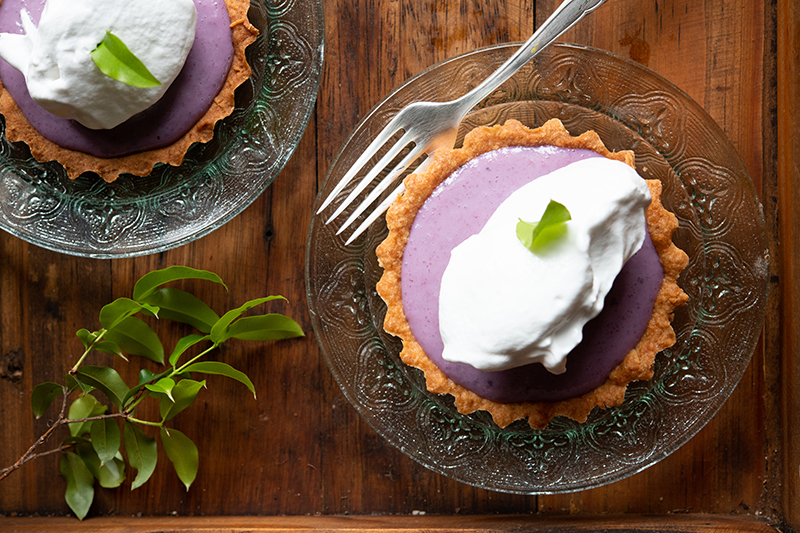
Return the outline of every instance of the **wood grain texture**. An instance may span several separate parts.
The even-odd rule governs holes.
[[[209,284],[186,283],[220,311],[266,294],[282,294],[289,299],[270,308],[299,320],[308,336],[278,343],[231,343],[217,356],[252,375],[259,398],[255,401],[240,384],[214,376],[196,404],[179,417],[178,428],[195,439],[200,449],[200,473],[187,493],[162,454],[152,481],[137,490],[98,490],[91,516],[244,515],[360,515],[362,520],[340,518],[337,528],[388,530],[420,525],[362,515],[425,512],[429,515],[564,514],[656,514],[680,525],[682,513],[714,513],[713,526],[685,531],[740,531],[720,521],[741,517],[758,532],[765,523],[748,521],[757,515],[779,524],[791,510],[798,497],[798,481],[785,472],[797,473],[797,448],[782,447],[780,403],[775,395],[777,376],[770,365],[779,360],[789,372],[788,346],[797,346],[797,330],[775,329],[791,305],[775,308],[766,325],[771,335],[757,353],[738,388],[716,417],[684,447],[646,471],[608,486],[567,495],[529,496],[497,493],[467,486],[425,469],[380,438],[347,402],[325,365],[310,326],[304,287],[305,237],[316,193],[333,158],[361,118],[392,89],[436,62],[482,46],[526,39],[555,7],[559,0],[453,0],[325,0],[325,64],[315,113],[295,155],[267,192],[231,222],[200,240],[168,252],[140,258],[104,261],[70,257],[44,250],[0,233],[0,437],[0,466],[10,465],[47,426],[47,416],[35,421],[29,409],[30,390],[38,382],[59,378],[76,358],[80,345],[73,333],[81,327],[95,327],[98,309],[116,297],[129,296],[136,278],[153,269],[181,263],[219,273],[231,289],[227,292]],[[718,122],[741,154],[759,190],[776,193],[778,185],[770,154],[776,153],[768,65],[772,59],[770,0],[614,0],[605,4],[561,40],[598,47],[642,63],[688,93]],[[67,515],[55,456],[32,462],[0,484],[0,514]],[[779,291],[791,287],[793,263],[786,257],[786,238],[797,244],[797,218],[781,219],[783,266]],[[780,185],[780,209],[790,213],[797,200],[796,158]],[[240,517],[238,522],[212,522],[230,530],[261,527]],[[134,382],[136,371],[120,361],[113,363],[127,381]],[[460,518],[454,521],[424,525],[445,530],[469,523]],[[600,523],[610,530],[628,522],[605,518]],[[787,10],[798,16],[792,0],[777,0]],[[302,530],[322,526],[285,519]],[[783,399],[796,403],[786,380]],[[475,528],[489,530],[506,526],[484,522]],[[796,72],[796,53],[784,73]],[[783,95],[797,109],[797,94]],[[112,364],[111,357],[97,359],[96,364]],[[792,492],[781,492],[781,480]]]
[[[65,533],[148,533],[157,531],[165,533],[238,532],[256,533],[281,531],[302,532],[326,531],[359,533],[424,531],[432,533],[466,532],[481,533],[508,531],[538,533],[562,533],[566,531],[590,533],[616,532],[623,533],[770,533],[775,531],[767,522],[751,517],[734,517],[699,515],[671,516],[667,517],[631,516],[612,518],[605,516],[557,516],[551,517],[514,515],[510,516],[422,516],[389,517],[369,516],[282,517],[224,517],[108,518],[104,517],[82,522],[61,518],[0,518],[0,525],[5,533],[25,533],[39,531],[46,527]]]
[[[786,521],[796,529],[800,529],[800,410],[800,397],[797,390],[797,383],[800,376],[800,283],[800,218],[798,218],[800,201],[800,92],[797,82],[797,74],[800,67],[800,8],[795,1],[780,0],[777,9],[778,31],[778,44],[777,93],[779,112],[777,117],[778,131],[778,184],[779,238],[781,246],[780,262],[781,308],[781,331],[780,390],[783,410],[782,429],[784,470],[782,503],[786,513]]]

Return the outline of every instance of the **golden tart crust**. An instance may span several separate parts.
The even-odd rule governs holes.
[[[607,157],[634,166],[634,157],[631,151],[609,152],[595,132],[590,131],[576,137],[570,135],[558,119],[552,119],[539,128],[531,129],[512,119],[501,126],[479,127],[467,134],[462,148],[437,152],[425,172],[408,176],[405,181],[405,192],[390,208],[386,216],[390,235],[377,247],[377,255],[384,272],[376,288],[388,307],[383,329],[403,340],[403,348],[400,355],[405,364],[424,370],[428,390],[435,393],[453,395],[459,413],[468,414],[478,410],[488,411],[497,425],[503,428],[518,419],[527,418],[531,427],[543,430],[554,417],[562,415],[583,423],[593,408],[620,405],[623,401],[628,382],[652,379],[655,354],[675,343],[675,335],[671,325],[674,309],[687,301],[688,297],[677,285],[676,280],[688,263],[688,256],[672,243],[672,235],[678,224],[676,217],[661,206],[661,183],[657,180],[646,180],[653,198],[646,215],[649,232],[664,271],[664,280],[655,301],[653,314],[639,343],[611,373],[604,384],[579,397],[553,402],[500,403],[483,398],[448,378],[427,356],[414,337],[404,313],[400,282],[403,253],[416,213],[438,185],[463,164],[483,153],[509,146],[529,146],[550,145],[559,147],[588,149]]]
[[[127,173],[139,176],[148,175],[157,163],[180,166],[189,147],[196,142],[204,143],[212,140],[216,122],[230,115],[235,107],[234,96],[235,89],[251,76],[251,70],[245,58],[245,48],[254,41],[259,32],[249,21],[247,14],[250,6],[250,0],[225,0],[231,24],[234,55],[225,82],[206,113],[181,137],[169,146],[113,158],[102,158],[81,152],[64,148],[43,137],[30,123],[0,81],[0,113],[6,118],[6,136],[11,143],[21,141],[28,145],[34,158],[43,162],[54,160],[63,165],[69,177],[73,179],[86,172],[94,172],[108,182],[113,182],[120,174]]]

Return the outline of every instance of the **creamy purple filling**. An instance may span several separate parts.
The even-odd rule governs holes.
[[[27,119],[42,136],[62,147],[104,158],[119,157],[170,145],[187,132],[206,112],[225,81],[234,53],[228,12],[224,0],[194,0],[198,14],[195,40],[182,71],[162,98],[148,109],[110,130],[91,130],[72,120],[58,117],[46,111],[30,98],[23,74],[0,59],[0,79]],[[22,33],[20,11],[24,9],[29,12],[34,23],[38,24],[45,0],[3,0],[0,4],[0,33]]]
[[[663,272],[658,255],[648,234],[642,247],[623,267],[605,301],[604,311],[584,327],[582,342],[568,355],[566,373],[554,375],[538,363],[499,372],[483,372],[465,363],[450,363],[442,359],[443,343],[439,333],[438,304],[440,282],[453,248],[480,230],[497,207],[514,191],[523,185],[558,168],[582,159],[602,156],[591,151],[542,146],[502,148],[475,158],[457,170],[438,187],[416,215],[404,253],[401,284],[404,311],[414,336],[431,360],[452,380],[484,398],[502,403],[564,400],[582,395],[604,383],[610,373],[636,345],[646,329],[663,279]]]

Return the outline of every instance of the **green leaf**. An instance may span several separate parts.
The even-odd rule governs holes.
[[[124,424],[123,438],[130,466],[137,470],[137,475],[132,484],[131,489],[136,489],[146,482],[152,474],[156,466],[157,460],[157,444],[155,439],[145,435],[141,429],[136,425],[126,420]]]
[[[162,397],[159,406],[161,416],[164,421],[169,420],[188,407],[194,402],[199,391],[207,385],[205,380],[200,382],[189,379],[185,379],[178,382],[172,390],[172,401],[165,396]]]
[[[117,36],[107,31],[103,41],[90,53],[94,62],[103,73],[112,78],[131,86],[142,88],[158,87],[161,83],[147,68],[128,48]]]
[[[97,420],[92,423],[90,432],[92,445],[101,463],[104,464],[114,458],[119,450],[121,440],[119,426],[116,420],[112,418],[104,418],[106,419]]]
[[[40,418],[51,404],[54,399],[64,393],[64,387],[59,384],[51,382],[46,382],[36,385],[34,388],[31,395],[31,404],[36,418]]]
[[[93,500],[94,494],[94,478],[91,472],[81,458],[76,454],[72,452],[65,452],[62,456],[60,463],[60,470],[67,482],[67,486],[65,494],[65,499],[67,503],[76,516],[81,520],[87,515]]]
[[[80,339],[85,348],[89,349],[88,348],[91,344],[97,337],[97,332],[90,332],[86,329],[82,328],[76,332],[76,336]]]
[[[520,219],[516,227],[516,234],[521,243],[529,249],[534,252],[556,239],[563,233],[564,228],[563,224],[571,219],[571,215],[565,206],[558,202],[551,200],[545,210],[540,221],[532,223],[526,222]]]
[[[143,321],[135,317],[128,317],[116,325],[114,329],[109,329],[105,336],[109,340],[115,343],[125,352],[134,355],[141,356],[159,363],[164,363],[164,350],[158,335]]]
[[[144,275],[135,285],[132,296],[134,300],[142,301],[153,293],[160,286],[169,282],[186,279],[197,279],[211,281],[222,285],[227,289],[219,276],[211,272],[184,266],[174,266],[164,269],[154,271]]]
[[[138,385],[140,386],[146,383],[153,381],[157,375],[147,369],[141,369],[139,373],[139,378]]]
[[[68,415],[69,420],[76,420],[98,416],[106,412],[107,407],[101,403],[92,395],[86,395],[78,398],[69,406]],[[90,431],[91,422],[77,422],[68,424],[70,434],[74,437],[78,437]]]
[[[96,452],[89,441],[85,443],[79,443],[76,447],[77,452],[92,474],[103,488],[115,488],[120,486],[125,479],[125,464],[119,451],[108,461],[102,464]]]
[[[101,310],[99,315],[99,319],[104,328],[108,330],[112,329],[129,317],[130,317],[142,310],[143,304],[127,298],[118,298],[111,303],[104,306]]]
[[[245,374],[225,363],[214,361],[205,361],[203,362],[194,363],[183,369],[184,372],[195,372],[216,375],[223,375],[241,382],[246,385],[253,394],[255,399],[256,395],[254,387],[251,381]]]
[[[162,428],[160,433],[163,446],[169,459],[172,463],[178,476],[188,490],[195,478],[199,467],[199,459],[197,447],[191,440],[178,430]]]
[[[182,338],[177,342],[172,354],[170,355],[169,360],[170,365],[175,366],[177,363],[181,355],[189,348],[205,340],[210,340],[210,335],[203,336],[195,334],[191,334]]]
[[[117,345],[110,341],[103,340],[96,342],[98,336],[98,332],[90,332],[85,329],[81,329],[76,332],[76,336],[79,338],[86,349],[92,348],[94,350],[119,356],[126,361],[128,360]]]
[[[248,310],[256,306],[273,300],[280,299],[286,300],[283,296],[269,296],[256,299],[247,302],[238,308],[229,311],[222,316],[214,325],[211,330],[211,339],[216,345],[224,341],[226,332],[230,324]]]
[[[93,390],[93,387],[80,382],[71,374],[67,374],[65,378],[65,382],[70,392],[80,389],[83,394],[87,394]]]
[[[139,373],[138,385],[130,389],[123,399],[123,405],[127,406],[136,394],[142,389],[145,384],[154,382],[171,373],[171,369],[158,374],[155,374],[147,369],[141,369]]]
[[[128,387],[116,371],[109,367],[102,367],[86,365],[79,368],[75,375],[75,377],[84,383],[92,386],[101,391],[116,405],[120,407],[123,405],[123,400],[129,391]]]
[[[205,333],[209,332],[219,317],[206,303],[190,293],[174,288],[162,288],[140,299],[142,301],[160,308],[160,317],[183,323],[188,324]]]
[[[165,394],[170,400],[174,402],[172,395],[172,390],[175,385],[175,381],[170,378],[166,377],[161,379],[155,383],[145,385],[145,388],[155,393]]]
[[[232,338],[254,341],[267,341],[298,337],[304,336],[302,329],[295,321],[290,318],[280,314],[269,314],[249,317],[244,317],[232,323],[222,337],[223,341]]]

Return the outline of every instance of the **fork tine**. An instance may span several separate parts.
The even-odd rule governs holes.
[[[356,229],[350,237],[346,240],[345,245],[349,245],[383,214],[395,200],[405,190],[405,186],[403,182],[382,202],[378,206]]]
[[[335,186],[331,193],[326,198],[318,209],[316,214],[321,213],[336,197],[366,164],[389,139],[400,129],[399,124],[402,113],[402,109],[380,132],[356,161],[348,170]]]
[[[380,182],[349,216],[336,233],[337,235],[349,227],[354,221],[363,212],[404,172],[409,165],[425,152],[425,146],[419,143],[396,167],[383,178]]]
[[[414,138],[414,134],[409,130],[402,136],[370,170],[361,180],[356,187],[352,190],[344,201],[342,201],[334,212],[325,223],[328,224],[341,214],[353,201],[377,176],[380,172],[388,166],[391,162]]]
[[[360,235],[388,209],[391,205],[405,190],[405,184],[403,180],[395,190],[390,193],[362,223],[356,229],[350,237],[346,240],[345,245],[348,245]],[[433,161],[431,157],[427,157],[415,170],[414,173],[420,173],[425,171]]]

